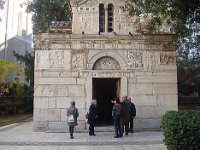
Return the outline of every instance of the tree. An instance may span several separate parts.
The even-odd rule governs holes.
[[[69,0],[37,0],[34,2],[29,2],[27,5],[27,10],[28,12],[32,12],[33,16],[32,18],[33,22],[33,28],[34,32],[45,32],[49,27],[53,21],[67,21],[71,20],[71,10],[69,2]]]
[[[23,69],[20,65],[9,62],[10,61],[0,59],[0,95],[3,94],[9,93],[9,91],[12,87],[12,84],[5,84],[10,82],[8,80],[9,75],[13,74],[11,73],[16,73],[16,76],[19,77],[19,76],[24,74],[24,70]]]
[[[128,12],[131,16],[135,15],[140,16],[140,18],[144,19],[147,21],[149,32],[151,33],[156,30],[156,28],[164,24],[167,24],[171,26],[176,40],[182,42],[190,38],[190,42],[195,42],[196,39],[199,43],[200,38],[199,34],[198,34],[200,30],[199,26],[200,22],[200,0],[128,0],[125,5],[124,10]]]
[[[187,94],[194,90],[198,90],[200,93],[199,85],[200,75],[199,77],[200,71],[200,61],[199,57],[200,43],[200,0],[128,0],[123,8],[126,11],[132,16],[137,15],[140,19],[137,20],[136,24],[140,24],[144,19],[147,24],[147,29],[148,33],[153,33],[157,32],[157,29],[161,28],[163,24],[171,27],[171,32],[173,35],[173,39],[177,46],[177,56],[178,78],[178,86],[179,92],[183,94]]]
[[[34,86],[34,57],[32,53],[29,53],[26,51],[25,55],[21,55],[17,53],[14,51],[13,50],[13,54],[16,58],[19,63],[24,66],[24,72],[26,81],[28,84],[29,85],[25,85],[25,90],[24,88],[26,96],[30,96],[31,97],[33,96]]]

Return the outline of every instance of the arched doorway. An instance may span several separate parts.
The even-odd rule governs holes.
[[[112,109],[113,105],[111,102],[112,99],[120,96],[120,78],[93,78],[93,99],[95,99],[97,100],[98,112],[97,125],[101,126],[102,125],[111,125],[113,121],[112,120]]]

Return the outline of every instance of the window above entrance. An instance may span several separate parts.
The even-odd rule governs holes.
[[[106,10],[104,4],[100,3],[102,4],[99,4],[99,32],[113,32],[113,22],[114,8],[113,4],[110,3],[110,5],[109,3],[107,7],[106,5]]]

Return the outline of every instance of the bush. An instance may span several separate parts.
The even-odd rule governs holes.
[[[168,150],[200,150],[200,110],[181,110],[177,111],[170,111],[163,115],[162,121],[161,123],[164,130],[164,140],[166,147],[167,145]]]

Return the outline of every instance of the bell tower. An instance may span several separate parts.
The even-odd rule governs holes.
[[[124,4],[124,0],[82,0],[74,1],[76,0],[71,0],[70,2],[71,4],[73,16],[72,27],[72,33],[75,34],[110,34],[115,33],[121,35],[125,35],[129,33],[129,32],[134,33],[136,33],[137,28],[135,24],[133,23],[136,21],[136,17],[131,17],[126,14],[121,8]]]

